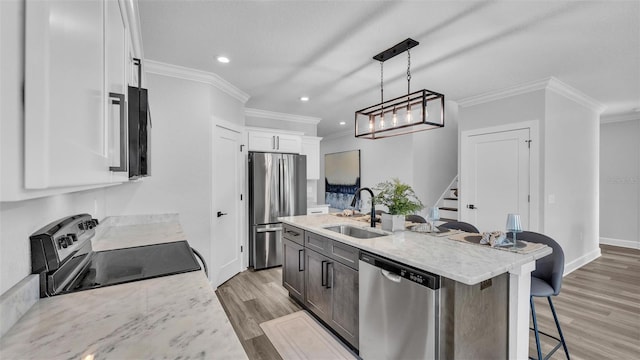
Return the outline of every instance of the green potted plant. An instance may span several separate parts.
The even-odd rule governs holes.
[[[404,230],[405,220],[405,215],[413,214],[423,209],[424,205],[417,197],[414,191],[410,185],[401,182],[396,177],[391,180],[380,183],[373,189],[379,192],[374,197],[375,204],[381,204],[387,207],[389,214],[382,214],[382,229],[390,231]]]

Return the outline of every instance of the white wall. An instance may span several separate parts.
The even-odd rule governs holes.
[[[327,137],[321,141],[320,174],[320,180],[318,186],[318,201],[323,202],[325,189],[324,176],[324,154],[360,149],[361,159],[361,186],[368,187],[373,187],[379,183],[393,178],[397,178],[413,187],[419,198],[426,207],[434,205],[438,199],[456,175],[457,169],[457,150],[458,116],[457,105],[453,102],[447,102],[445,110],[445,127],[428,131],[376,140],[370,140],[354,138],[352,133],[336,138]],[[369,197],[366,192],[362,193],[365,204],[368,204]],[[368,211],[368,205],[364,206],[363,211]]]
[[[43,226],[53,221],[69,215],[81,213],[90,213],[96,218],[101,219],[105,217],[106,212],[105,189],[87,191],[16,202],[0,202],[0,295],[31,273],[31,261],[29,236]]]
[[[460,137],[463,131],[472,130],[529,121],[536,122],[539,126],[539,143],[544,143],[545,94],[545,90],[538,90],[472,106],[466,107],[461,106],[459,110],[460,127]],[[542,171],[537,175],[538,184],[541,184],[537,203],[543,202],[543,173]],[[540,207],[536,217],[542,220],[542,207]],[[541,162],[545,161],[542,153],[538,155]],[[539,230],[543,229],[543,224],[539,221]],[[460,157],[457,164],[461,164]],[[458,141],[462,141],[461,136]],[[465,189],[460,189],[461,193]]]
[[[147,81],[150,97],[150,103],[153,119],[151,155],[152,169],[151,177],[107,190],[107,208],[110,215],[126,215],[156,213],[179,213],[181,223],[191,246],[205,256],[212,253],[212,178],[218,175],[212,167],[212,116],[242,125],[243,119],[243,104],[208,84],[155,74],[148,74]],[[216,269],[220,266],[210,256],[207,260],[210,271],[210,279],[217,279]]]
[[[547,88],[543,88],[520,94],[460,108],[460,130],[463,131],[527,121],[532,121],[538,123],[540,173],[531,175],[537,177],[539,196],[535,199],[540,205],[538,211],[538,231],[546,234],[555,239],[563,248],[565,255],[566,270],[570,271],[599,256],[598,239],[598,182],[599,116],[596,111]],[[549,195],[555,195],[555,203],[548,204]]]
[[[640,114],[637,114],[638,119],[618,122],[600,124],[600,235],[602,243],[624,246],[640,249],[640,130]]]
[[[445,128],[421,132],[413,134],[413,174],[414,190],[425,206],[422,214],[426,216],[427,208],[435,205],[442,194],[447,191],[449,185],[458,172],[458,105],[454,102],[445,102]]]
[[[544,182],[543,198],[547,200],[543,202],[543,232],[553,238],[561,244],[565,253],[565,261],[569,270],[573,269],[573,264],[582,265],[582,258],[592,258],[599,254],[599,204],[599,114],[567,98],[552,91],[546,91],[546,107],[543,156]],[[548,201],[550,197],[555,197],[555,202]]]

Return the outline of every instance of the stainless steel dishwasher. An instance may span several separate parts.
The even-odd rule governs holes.
[[[439,318],[440,276],[416,269],[367,252],[361,251],[359,265],[359,354],[363,360],[382,359],[437,359],[439,354]]]

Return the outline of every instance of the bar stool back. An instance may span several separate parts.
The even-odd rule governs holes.
[[[443,228],[444,228],[456,230],[459,230],[471,233],[479,233],[479,230],[473,225],[465,222],[457,221],[453,221],[442,224],[438,227]]]
[[[549,237],[539,233],[525,231],[517,234],[517,239],[535,243],[542,243],[548,245],[553,249],[553,253],[536,261],[536,268],[531,274],[531,281],[530,302],[533,325],[533,329],[536,341],[537,353],[537,360],[543,360],[540,342],[540,334],[555,339],[559,343],[543,358],[548,359],[562,345],[567,358],[570,359],[569,353],[551,297],[556,296],[560,293],[562,283],[564,267],[564,253],[561,247],[556,241]],[[537,319],[533,297],[546,297],[553,315],[559,338],[543,332],[538,329]]]

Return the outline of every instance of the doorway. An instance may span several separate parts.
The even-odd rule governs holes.
[[[460,220],[474,224],[481,231],[505,231],[506,218],[509,213],[520,214],[524,230],[537,230],[537,161],[536,142],[534,138],[538,131],[533,124],[528,122],[524,124],[515,124],[492,128],[479,129],[462,133],[460,172]]]
[[[243,246],[241,239],[241,223],[243,218],[242,195],[242,187],[244,183],[241,147],[242,141],[242,133],[237,125],[217,120],[213,130],[213,174],[212,178],[213,188],[212,215],[212,237],[211,256],[217,269],[212,269],[212,282],[215,288],[241,271],[243,266],[242,256]]]

